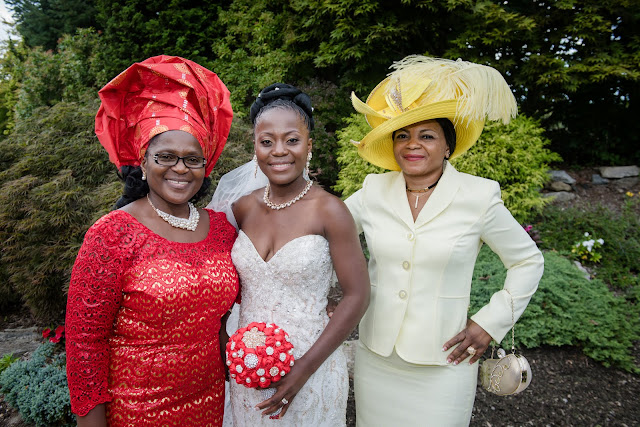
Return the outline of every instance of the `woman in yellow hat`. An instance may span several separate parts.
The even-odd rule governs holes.
[[[468,425],[474,403],[479,359],[493,339],[499,343],[523,312],[536,289],[543,271],[543,257],[533,241],[503,205],[498,182],[458,172],[448,160],[464,153],[477,141],[486,119],[506,122],[518,112],[514,97],[502,76],[493,68],[467,62],[411,56],[393,65],[394,71],[372,91],[365,103],[352,95],[354,108],[365,115],[372,129],[357,145],[359,153],[365,160],[392,171],[367,176],[361,189],[345,201],[360,231],[364,233],[370,253],[371,302],[359,328],[360,339],[356,354],[355,370],[356,418],[359,426],[420,425],[451,426]],[[476,258],[483,242],[499,255],[508,272],[503,289],[493,295],[489,303],[468,319],[471,281]]]

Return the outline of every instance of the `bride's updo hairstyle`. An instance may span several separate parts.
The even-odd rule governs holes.
[[[254,127],[264,112],[275,108],[288,109],[296,112],[303,120],[310,132],[314,129],[313,110],[310,97],[295,86],[281,83],[275,83],[263,89],[259,94],[257,98],[250,108],[250,117]]]

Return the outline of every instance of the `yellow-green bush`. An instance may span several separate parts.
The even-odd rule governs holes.
[[[479,140],[467,153],[453,160],[452,164],[460,171],[495,180],[500,183],[504,202],[516,219],[522,222],[529,220],[547,204],[548,200],[541,197],[539,191],[549,179],[547,172],[549,163],[561,161],[561,157],[545,148],[549,142],[543,135],[544,130],[536,120],[521,115],[506,125],[493,122],[487,123]]]
[[[368,174],[385,172],[384,169],[373,165],[360,157],[357,152],[357,147],[350,141],[360,141],[368,132],[371,128],[362,114],[353,114],[345,119],[346,126],[337,132],[338,140],[337,161],[341,168],[338,174],[336,185],[332,188],[346,198],[360,189],[365,178]]]

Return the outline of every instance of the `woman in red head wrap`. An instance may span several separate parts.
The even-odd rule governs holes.
[[[66,322],[67,338],[67,369],[72,411],[78,415],[78,425],[141,426],[154,425],[221,426],[224,401],[224,367],[221,359],[219,334],[226,315],[236,298],[240,284],[229,254],[237,233],[221,213],[194,207],[193,202],[207,190],[208,177],[226,142],[232,118],[228,90],[215,74],[193,62],[179,57],[157,56],[133,65],[100,90],[101,106],[96,117],[96,134],[125,180],[124,194],[116,204],[117,209],[102,217],[88,230],[73,269],[69,291]]]

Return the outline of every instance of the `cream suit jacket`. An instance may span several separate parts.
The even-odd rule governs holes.
[[[372,351],[388,357],[395,347],[397,354],[407,362],[431,365],[444,365],[449,352],[442,352],[443,344],[465,328],[475,261],[483,241],[498,255],[508,270],[504,289],[492,295],[490,301],[471,318],[490,334],[499,343],[512,326],[511,293],[513,297],[515,320],[520,317],[536,289],[543,272],[543,257],[533,241],[502,203],[498,182],[458,172],[448,161],[440,181],[414,223],[407,199],[403,174],[399,172],[369,175],[364,181],[363,188],[347,199],[346,203],[354,218],[359,232],[363,232],[370,252],[369,271],[371,282],[371,296],[370,305],[359,326],[360,341]]]

